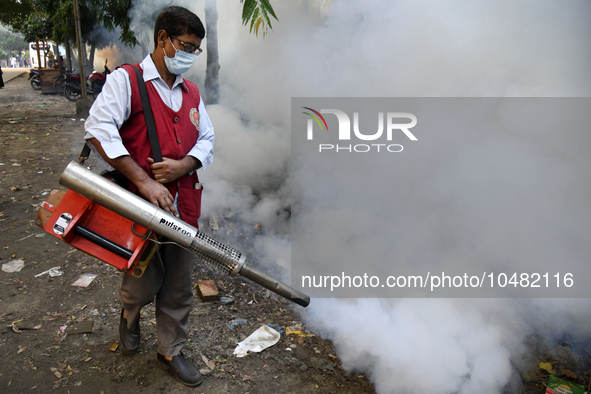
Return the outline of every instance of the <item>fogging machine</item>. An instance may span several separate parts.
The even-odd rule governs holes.
[[[60,176],[59,183],[69,189],[52,195],[40,204],[36,223],[47,232],[63,240],[67,243],[131,275],[141,276],[156,249],[155,234],[165,237],[182,247],[193,252],[199,259],[221,269],[232,276],[241,275],[278,294],[304,307],[309,305],[309,297],[265,273],[246,264],[246,257],[238,251],[202,233],[197,229],[107,179],[88,170],[76,163],[71,162]]]

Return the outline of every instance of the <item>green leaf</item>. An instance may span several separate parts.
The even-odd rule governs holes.
[[[278,19],[276,15],[272,6],[268,0],[260,0],[261,4],[261,8],[262,8],[267,12],[271,14],[277,21]]]
[[[254,25],[255,25],[256,21],[260,16],[259,15],[259,10],[260,9],[256,8],[252,16],[250,27],[250,32],[252,33]]]
[[[256,24],[255,25],[255,33],[258,38],[258,34],[259,28],[260,26],[263,21],[263,19],[259,17],[257,20]]]
[[[270,20],[268,16],[267,11],[264,7],[261,7],[261,12],[264,18],[267,22],[270,28],[272,29],[272,26]]]
[[[269,0],[240,0],[244,4],[243,7],[242,21],[245,26],[250,22],[250,32],[255,31],[256,37],[261,30],[264,38],[269,28],[272,30],[272,25],[269,14],[278,21],[278,19],[271,5]]]
[[[242,17],[242,21],[243,25],[245,25],[250,21],[253,14],[258,5],[256,0],[244,0],[243,12]]]

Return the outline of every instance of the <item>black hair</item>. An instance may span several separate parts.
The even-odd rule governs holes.
[[[158,34],[160,30],[165,30],[169,36],[180,36],[184,34],[193,34],[202,39],[205,37],[205,29],[199,17],[192,12],[185,8],[177,6],[170,6],[163,9],[158,16],[155,23],[154,32],[154,39],[155,47],[158,47]]]

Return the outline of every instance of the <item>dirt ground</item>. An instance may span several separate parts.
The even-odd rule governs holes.
[[[252,353],[241,359],[232,355],[236,344],[264,324],[268,323],[309,334],[294,311],[300,307],[282,299],[245,279],[230,277],[196,261],[193,280],[213,279],[222,295],[233,298],[233,303],[202,302],[197,295],[190,317],[190,342],[183,352],[199,369],[210,369],[203,384],[196,388],[186,388],[156,364],[155,310],[152,304],[142,309],[140,353],[133,356],[124,355],[119,347],[112,352],[118,341],[118,326],[120,310],[117,287],[121,274],[114,268],[71,247],[37,227],[34,222],[38,205],[52,189],[59,188],[58,178],[69,161],[76,160],[82,145],[83,121],[75,116],[75,104],[61,96],[45,95],[32,90],[25,75],[6,83],[0,94],[0,265],[19,259],[24,261],[24,268],[18,272],[0,272],[0,352],[5,360],[0,365],[0,391],[18,393],[46,393],[52,391],[74,393],[185,393],[375,393],[374,388],[365,375],[345,373],[331,343],[318,337],[282,333],[280,342],[260,353]],[[85,272],[97,275],[88,287],[71,286]],[[63,274],[59,276],[37,275],[57,266]],[[92,332],[75,334],[75,330],[92,321]],[[236,319],[247,319],[246,323],[229,328],[228,324]],[[97,172],[102,170],[92,158],[88,163]]]

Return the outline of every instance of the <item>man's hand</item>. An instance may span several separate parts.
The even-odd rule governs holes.
[[[124,175],[129,180],[138,187],[138,191],[151,203],[173,215],[179,217],[178,213],[174,206],[174,199],[166,187],[149,177],[147,173],[128,155],[120,156],[114,159],[109,158],[104,151],[99,141],[94,138],[90,140],[95,147],[100,155],[105,161]]]
[[[191,156],[187,156],[180,160],[176,160],[164,157],[162,162],[157,163],[156,164],[152,158],[147,159],[155,179],[158,183],[165,184],[174,181],[184,175],[198,168],[199,161]]]
[[[149,202],[161,208],[177,217],[180,217],[174,206],[174,200],[167,188],[158,182],[150,178],[147,178],[137,184],[138,190]]]

